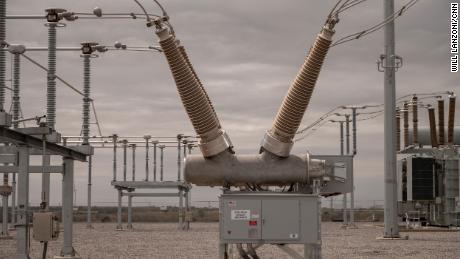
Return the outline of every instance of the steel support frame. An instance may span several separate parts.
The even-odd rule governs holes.
[[[18,145],[18,186],[17,194],[18,192],[17,206],[18,206],[17,210],[16,237],[17,249],[15,254],[14,259],[29,259],[29,216],[29,176],[28,172],[29,162],[29,150],[27,146],[23,145]]]

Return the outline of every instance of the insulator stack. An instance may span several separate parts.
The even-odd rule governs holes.
[[[433,107],[429,107],[428,109],[429,117],[430,130],[431,142],[432,147],[438,147],[437,136],[436,129],[435,112]]]
[[[296,133],[307,108],[322,66],[331,44],[334,31],[328,27],[324,27],[322,31],[317,37],[304,62],[301,68],[289,89],[287,94],[284,99],[271,128],[267,133],[262,144],[263,149],[281,157],[287,157],[292,147],[292,140]]]
[[[409,145],[409,109],[408,104],[409,103],[405,102],[403,108],[404,106],[403,115],[403,140],[404,148],[408,147]]]
[[[84,96],[83,101],[82,127],[83,145],[88,145],[89,143],[90,125],[90,85],[91,71],[90,62],[91,54],[85,54],[83,55],[84,85],[83,92]]]
[[[400,111],[398,108],[396,111],[396,150],[399,151],[401,150],[401,128]]]
[[[201,137],[200,147],[202,152],[205,157],[210,157],[218,154],[226,150],[231,150],[231,144],[224,131],[220,129],[220,124],[208,97],[194,72],[191,68],[190,62],[188,63],[177,46],[175,38],[170,33],[168,28],[164,27],[159,27],[156,32],[160,39],[159,43],[167,60],[183,104],[196,132]]]
[[[438,133],[439,139],[438,144],[440,145],[444,145],[445,143],[445,132],[444,109],[444,100],[440,99],[439,101],[438,99]]]
[[[413,120],[413,144],[416,145],[417,145],[418,141],[418,98],[419,97],[415,96],[412,98],[412,102]]]
[[[12,104],[13,112],[12,117],[14,122],[13,123],[13,128],[18,128],[20,123],[16,122],[19,120],[20,114],[20,54],[16,53],[13,56],[13,91]]]
[[[201,89],[205,95],[208,102],[211,107],[214,114],[217,120],[219,119],[218,118],[213,105],[206,91],[203,86],[202,82],[201,81],[197,75],[191,63],[187,53],[185,49],[182,45],[179,45],[178,48],[182,56],[185,60],[189,68],[192,72],[195,78],[199,84],[201,88]],[[218,121],[219,125],[219,128],[221,128],[220,122]]]
[[[453,144],[454,140],[454,130],[455,112],[455,106],[456,98],[455,94],[453,94],[449,96],[449,103],[448,122],[448,141],[447,139],[448,144]]]
[[[56,75],[55,76],[56,70],[56,29],[57,23],[48,23],[48,63],[47,86],[47,115],[46,117],[48,126],[53,129],[55,128],[56,106],[56,83],[55,79]]]
[[[6,54],[4,51],[0,51],[0,111],[4,111],[5,95],[5,86],[6,66]],[[1,2],[0,0],[0,42],[2,49],[4,44],[6,35],[6,0],[2,0]]]

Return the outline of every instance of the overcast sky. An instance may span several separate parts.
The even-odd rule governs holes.
[[[186,48],[193,64],[212,100],[225,130],[229,133],[238,153],[256,153],[265,130],[269,128],[287,90],[335,1],[293,0],[288,1],[258,0],[213,1],[209,0],[171,0],[162,1],[169,14],[177,36]],[[179,99],[174,82],[163,55],[159,53],[109,51],[92,60],[92,93],[104,134],[174,136],[178,133],[194,134],[193,130]],[[453,90],[459,92],[459,73],[450,73],[449,32],[449,1],[422,0],[396,21],[396,53],[404,58],[404,67],[397,72],[397,95]],[[328,54],[302,125],[307,125],[332,108],[340,105],[383,103],[383,74],[377,71],[376,60],[383,51],[383,31],[378,31],[365,38],[332,48]],[[157,45],[157,39],[152,28],[147,28],[142,20],[82,20],[66,23],[67,27],[58,29],[58,46],[79,46],[80,42],[91,41],[106,45],[119,41],[129,46]],[[358,202],[383,199],[383,121],[381,117],[358,123],[358,154],[355,160],[356,198]],[[91,12],[94,6],[100,6],[104,12],[140,12],[134,1],[82,1],[44,0],[38,1],[16,0],[8,2],[8,14],[44,14],[44,8],[58,7],[77,12]],[[45,114],[46,74],[23,59],[21,92],[22,108],[25,117]],[[383,20],[383,1],[370,0],[345,12],[336,28],[335,39],[364,29]],[[79,135],[81,126],[81,98],[58,82],[57,129],[64,135]],[[7,20],[7,42],[30,46],[47,46],[47,30],[43,20]],[[110,185],[112,170],[110,150],[95,150],[93,195],[95,204],[116,201],[116,193]],[[337,125],[327,123],[318,132],[295,144],[294,153],[309,151],[314,154],[339,154],[339,130]],[[82,90],[82,61],[78,52],[59,52],[57,74]],[[83,204],[86,200],[87,174],[85,164],[78,163],[76,172],[77,204]],[[217,200],[219,189],[193,188],[192,200],[196,201]],[[176,177],[176,150],[170,150],[167,156],[166,180]],[[31,178],[31,201],[35,204],[39,202],[40,176],[34,174]],[[60,203],[61,176],[55,175],[52,179],[52,203]],[[143,175],[144,150],[138,150],[137,175]],[[46,53],[32,52],[28,55],[46,65]],[[149,12],[160,13],[151,1],[143,1]],[[422,110],[421,124],[426,125],[426,112]],[[396,9],[408,1],[395,1]],[[153,204],[163,204],[162,200],[154,200]],[[457,107],[456,118],[458,122],[460,111]],[[97,134],[93,126],[91,135]]]

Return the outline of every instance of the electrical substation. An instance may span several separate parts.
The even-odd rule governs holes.
[[[111,11],[119,7],[117,3],[85,10],[64,9],[40,4],[44,12],[36,14],[11,12],[8,7],[11,1],[0,0],[0,159],[2,214],[0,241],[0,259],[58,258],[239,258],[248,259],[271,258],[431,258],[432,252],[446,259],[460,253],[452,243],[438,253],[435,248],[448,239],[460,243],[460,127],[456,125],[456,97],[458,81],[451,80],[440,89],[424,92],[414,87],[401,90],[396,87],[396,77],[414,62],[396,51],[395,24],[414,9],[419,0],[408,0],[395,6],[395,0],[385,0],[378,11],[384,15],[360,32],[348,34],[343,28],[354,28],[352,13],[370,2],[365,0],[337,0],[330,3],[309,3],[328,11],[311,20],[309,45],[302,45],[307,54],[289,87],[274,89],[266,86],[263,94],[283,95],[280,106],[273,101],[253,104],[277,109],[275,113],[261,121],[272,121],[271,125],[240,125],[233,114],[246,99],[220,100],[230,112],[224,112],[212,102],[219,92],[207,92],[208,85],[220,83],[201,80],[198,73],[222,76],[231,73],[234,85],[233,70],[220,71],[212,65],[202,68],[204,61],[193,63],[187,41],[206,40],[199,19],[194,20],[192,11],[181,13],[190,3],[133,0],[130,11]],[[99,100],[109,96],[122,104],[126,94],[109,89],[94,94],[94,85],[112,87],[103,60],[116,52],[120,59],[139,53],[157,62],[154,68],[168,79],[155,86],[155,96],[136,96],[135,103],[158,102],[161,116],[146,119],[144,108],[124,104],[115,108]],[[375,74],[383,76],[383,82],[372,83],[382,91],[378,94],[368,86],[359,90],[344,87],[330,71],[354,69],[351,64],[342,65],[340,48],[377,33],[383,34],[383,54],[373,53],[378,58]],[[144,29],[148,37],[137,44],[124,43],[129,37],[106,45],[100,28],[94,24],[126,22]],[[27,64],[44,71],[46,101],[36,98],[33,102],[42,102],[46,110],[28,110],[32,102],[24,99],[32,80],[24,68]],[[60,86],[69,89],[81,99],[78,119],[71,111],[58,117],[60,107]],[[7,36],[7,30],[18,30],[22,23],[28,23],[26,30],[46,30],[47,43],[38,44]],[[71,65],[83,80],[81,87],[67,80],[60,72],[61,53],[80,58],[80,63]],[[382,206],[360,206],[355,199],[356,194],[373,196],[382,191]],[[114,72],[130,78],[130,71],[151,66],[137,60],[133,63],[116,61],[121,69]],[[159,127],[178,110],[183,114],[190,120],[178,119],[173,123],[181,129],[191,126],[189,132],[170,128],[166,131]],[[260,145],[238,150],[243,134],[260,134]],[[69,45],[60,43],[61,30],[75,31],[82,40]],[[285,41],[294,40],[296,26],[277,16],[282,25],[290,28],[278,36]],[[128,93],[136,84],[157,82],[152,73],[129,80]],[[77,182],[85,178],[85,201],[83,207],[77,204]],[[328,92],[328,100],[315,93],[328,84],[340,84],[340,90]],[[303,117],[316,118],[318,105],[325,105],[327,112],[307,126],[302,125]],[[302,144],[311,134],[329,134],[327,125],[334,126],[333,134]],[[362,171],[375,176],[370,187],[362,185]],[[74,125],[77,120],[79,127],[71,132],[59,128],[57,121]],[[382,168],[368,165],[374,160],[365,161],[372,155],[377,156]],[[62,175],[58,193],[51,175]],[[36,185],[41,190],[38,205],[31,189]],[[366,121],[376,120],[383,116],[382,125],[365,125]],[[302,18],[320,12],[311,9],[301,11]],[[153,120],[152,128],[141,127],[140,120]],[[127,125],[126,109],[138,122]],[[174,88],[174,99],[161,96],[169,93],[162,88]],[[105,112],[123,107],[115,116],[104,116]],[[103,134],[102,129],[106,122],[114,133]],[[232,57],[220,49],[216,59]],[[350,78],[361,80],[361,72],[354,71]],[[238,63],[247,74],[256,72]],[[32,175],[41,175],[39,184],[32,180]],[[46,54],[47,64],[35,57]],[[372,138],[358,147],[358,139]],[[323,77],[335,78],[325,83],[318,80]],[[233,40],[250,40],[238,35]],[[333,140],[329,136],[339,137],[339,145]],[[112,206],[100,206],[107,199]],[[200,202],[216,205],[204,208]],[[97,75],[104,72],[105,83]],[[439,241],[432,235],[445,235]],[[340,198],[340,208],[333,205]],[[223,47],[224,41],[212,45]],[[245,111],[249,117],[256,113]],[[350,19],[353,27],[346,27]]]

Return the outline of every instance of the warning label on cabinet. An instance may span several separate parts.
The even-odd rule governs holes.
[[[250,220],[250,210],[231,210],[231,219],[234,220]]]

